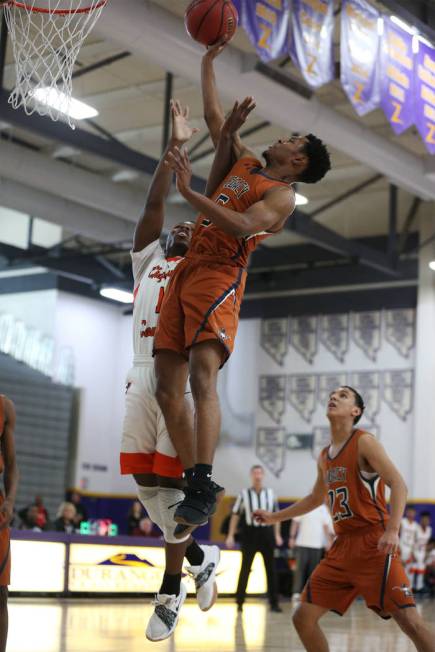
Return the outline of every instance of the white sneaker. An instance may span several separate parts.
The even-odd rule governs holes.
[[[292,596],[292,600],[293,604],[298,604],[300,602],[301,594],[299,593],[293,593]]]
[[[153,603],[155,607],[154,611],[148,623],[146,630],[146,638],[151,641],[161,641],[167,639],[174,631],[178,621],[181,608],[186,598],[187,592],[183,583],[181,583],[179,596],[162,594],[156,594]]]
[[[218,546],[200,546],[204,554],[204,558],[203,563],[199,566],[187,566],[186,570],[193,578],[195,582],[197,602],[202,611],[208,611],[214,604],[217,598],[217,586],[215,580],[216,571],[220,558],[220,550]]]

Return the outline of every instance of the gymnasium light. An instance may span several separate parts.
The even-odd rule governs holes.
[[[430,262],[429,261],[429,266],[431,270],[435,271],[435,260]]]
[[[133,303],[133,293],[118,289],[118,288],[109,287],[100,289],[100,295],[106,298],[123,303],[128,304]]]
[[[55,109],[76,120],[81,120],[91,118],[98,116],[98,111],[93,107],[73,98],[69,99],[66,95],[55,88],[44,87],[35,90],[33,94],[34,99],[39,102]]]
[[[298,193],[296,193],[296,206],[306,205],[308,202],[309,201],[307,197]]]
[[[416,34],[416,28],[407,24],[406,22],[394,15],[393,15],[391,16],[390,17],[392,22],[394,23],[408,33],[412,35]]]

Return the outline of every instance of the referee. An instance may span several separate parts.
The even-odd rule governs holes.
[[[277,580],[275,566],[274,551],[275,545],[279,547],[283,543],[280,533],[280,523],[270,526],[255,522],[251,514],[257,509],[264,509],[275,512],[278,508],[273,489],[263,487],[264,471],[262,465],[256,465],[251,468],[251,487],[243,490],[238,496],[233,508],[233,512],[230,521],[228,535],[226,541],[227,547],[234,547],[234,537],[240,518],[244,517],[240,544],[242,555],[242,561],[238,583],[236,596],[238,611],[242,611],[246,593],[246,589],[253,560],[257,551],[262,554],[267,577],[268,595],[271,612],[282,612],[278,602]]]

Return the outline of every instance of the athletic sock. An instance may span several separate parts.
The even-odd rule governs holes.
[[[194,467],[190,467],[192,468],[185,469],[184,474],[187,482],[189,485],[192,481],[194,477],[195,469]]]
[[[204,552],[194,539],[191,544],[186,548],[185,556],[191,566],[199,566],[203,563],[204,559]]]
[[[209,488],[211,484],[212,470],[212,465],[204,464],[196,464],[194,470],[194,476],[191,482],[189,483],[191,486],[203,489],[205,488]]]
[[[174,595],[178,596],[180,592],[181,576],[181,572],[177,574],[173,575],[169,574],[165,572],[160,590],[159,589],[159,594]]]

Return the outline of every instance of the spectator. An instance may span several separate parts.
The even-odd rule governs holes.
[[[43,499],[41,496],[37,495],[34,502],[20,510],[18,514],[22,522],[26,522],[26,515],[30,507],[36,507],[36,522],[33,524],[40,528],[41,531],[47,528],[47,525],[49,521],[49,517],[48,512],[43,503]],[[34,510],[32,510],[32,517],[33,519]]]
[[[62,502],[59,507],[56,520],[54,524],[54,529],[59,532],[64,532],[68,534],[72,534],[76,528],[76,509],[74,504],[70,502]]]
[[[277,578],[274,555],[275,545],[279,547],[283,544],[280,534],[280,524],[269,526],[256,522],[251,514],[258,508],[274,511],[278,508],[273,489],[263,487],[264,471],[262,465],[256,465],[251,468],[251,487],[243,490],[239,495],[234,505],[229,527],[229,531],[226,541],[227,547],[233,547],[235,534],[242,513],[245,519],[245,525],[242,532],[241,541],[242,563],[239,576],[236,601],[238,606],[238,611],[242,611],[251,567],[256,553],[261,551],[267,576],[268,596],[271,611],[278,612],[282,611],[278,603],[278,597]]]
[[[73,504],[75,508],[76,512],[75,521],[75,525],[77,529],[80,529],[80,525],[82,521],[88,521],[88,513],[86,508],[81,501],[81,495],[75,491],[70,491],[69,502]]]
[[[37,505],[31,505],[26,508],[20,510],[19,515],[21,519],[21,522],[18,529],[40,532],[46,529],[46,525],[41,526],[40,522],[38,507]]]
[[[332,541],[333,526],[331,517],[326,505],[322,505],[314,510],[302,516],[293,519],[291,525],[289,544],[289,548],[295,549],[296,567],[295,579],[293,589],[293,599],[298,600],[305,584],[316,567],[323,557],[325,549],[328,550]]]
[[[425,583],[431,597],[435,597],[435,539],[433,537],[427,544],[426,568]]]
[[[139,500],[135,500],[129,509],[127,522],[128,524],[128,536],[139,536],[142,534],[140,530],[140,521],[144,517],[142,505]]]

